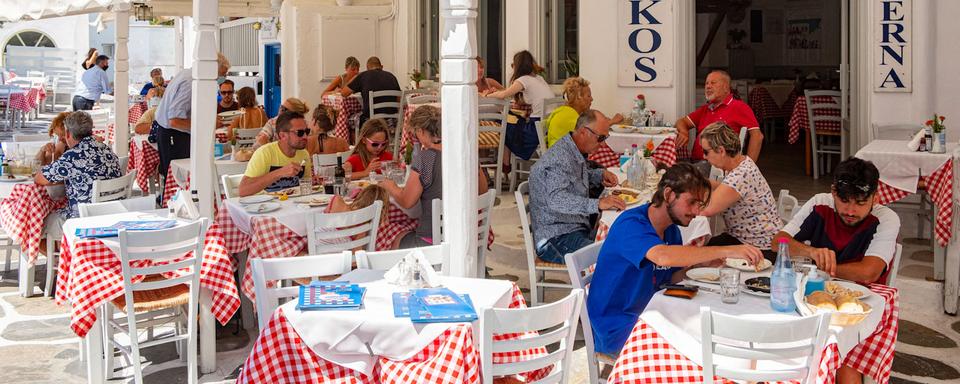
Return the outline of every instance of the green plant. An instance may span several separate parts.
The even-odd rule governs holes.
[[[430,70],[430,73],[434,75],[432,76],[435,78],[439,78],[439,64],[438,60],[432,59],[427,61],[427,64]]]
[[[561,67],[563,72],[569,77],[579,76],[579,65],[578,56],[568,53],[565,59],[560,62]]]
[[[415,82],[419,84],[419,82],[425,79],[425,77],[422,72],[418,69],[414,69],[410,74],[409,76],[410,80]]]

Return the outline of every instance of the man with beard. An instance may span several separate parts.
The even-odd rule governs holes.
[[[280,140],[259,147],[254,153],[247,166],[243,177],[238,187],[238,192],[241,197],[255,194],[265,190],[271,192],[299,186],[301,177],[309,177],[312,166],[310,155],[306,150],[308,130],[303,114],[290,111],[280,114],[277,118],[276,129]]]
[[[793,218],[773,239],[772,243],[775,248],[780,238],[787,238],[791,257],[803,256],[811,258],[820,269],[837,278],[866,283],[878,282],[885,283],[887,266],[892,263],[900,226],[899,218],[891,209],[875,203],[879,172],[872,162],[852,157],[837,165],[830,193],[817,194],[803,205]],[[803,243],[809,241],[809,246]]]
[[[73,111],[88,110],[92,110],[94,105],[100,98],[101,94],[114,94],[110,82],[106,72],[109,66],[109,56],[101,55],[96,58],[96,64],[85,71],[81,77],[72,100]]]
[[[755,266],[763,258],[761,250],[749,245],[720,246],[712,247],[684,246],[678,226],[686,226],[708,204],[711,187],[709,181],[690,164],[680,163],[668,169],[662,178],[650,203],[627,211],[620,215],[612,226],[599,254],[587,301],[587,308],[592,325],[596,352],[615,355],[619,354],[638,318],[651,298],[663,284],[681,281],[687,267],[728,258],[744,259]]]

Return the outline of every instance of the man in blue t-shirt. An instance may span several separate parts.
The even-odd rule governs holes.
[[[587,300],[587,308],[592,326],[596,352],[615,355],[619,354],[638,318],[654,294],[664,284],[679,281],[686,267],[727,258],[747,259],[750,264],[756,264],[763,258],[761,250],[749,245],[710,247],[684,246],[678,225],[686,226],[708,204],[711,187],[709,181],[690,164],[681,162],[667,170],[660,182],[651,202],[621,214],[611,227],[599,255]]]

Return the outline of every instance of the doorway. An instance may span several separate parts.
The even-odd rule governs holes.
[[[273,44],[268,44],[264,46],[264,83],[263,87],[265,111],[269,117],[273,117],[277,115],[281,101],[281,62],[280,49],[281,45],[278,43]]]

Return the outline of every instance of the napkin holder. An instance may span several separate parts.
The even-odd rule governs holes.
[[[184,190],[180,189],[171,197],[167,204],[171,214],[170,216],[184,219],[192,221],[199,219],[200,216],[198,208],[194,203],[189,192]]]
[[[430,288],[440,286],[440,276],[419,249],[414,249],[402,258],[401,261],[389,269],[384,275],[384,279],[391,284],[404,286],[414,282],[413,276],[407,275],[414,273],[413,268],[409,268],[405,271],[400,267],[404,265],[411,266],[419,266],[420,274],[420,280],[422,284],[422,288]]]

